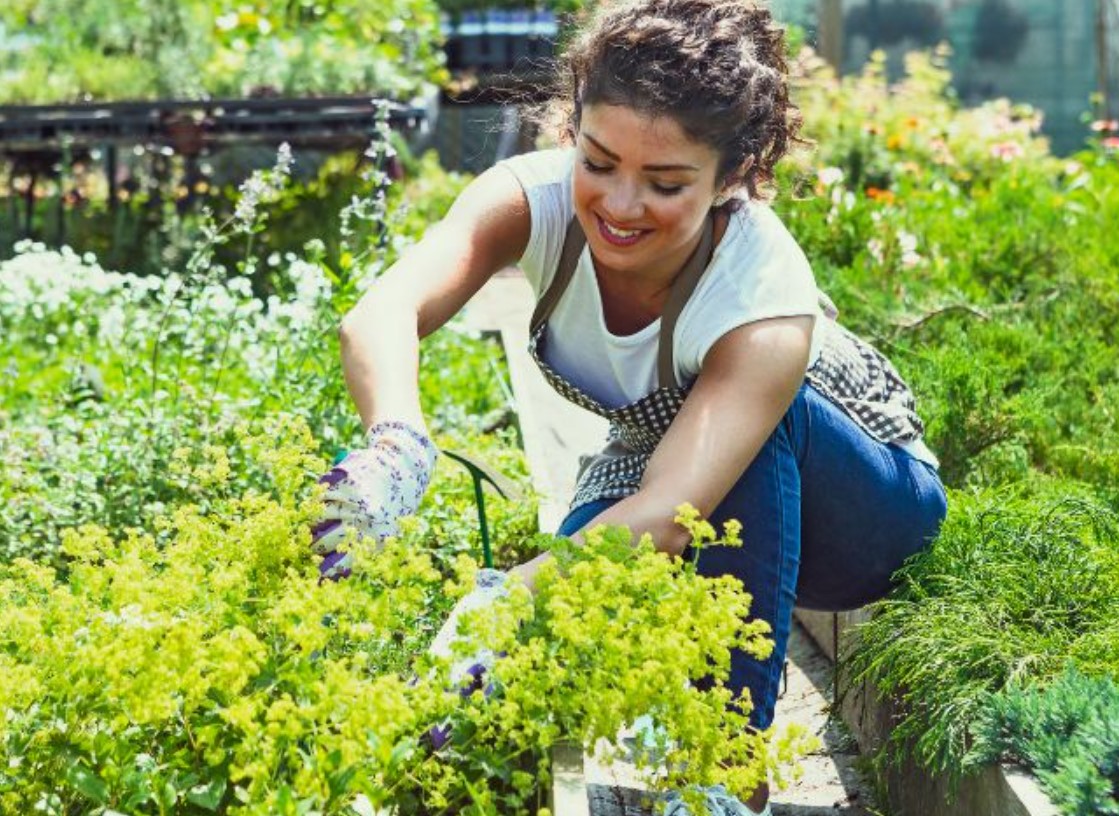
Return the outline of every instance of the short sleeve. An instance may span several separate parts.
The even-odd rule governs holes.
[[[530,238],[519,265],[538,299],[553,277],[558,264],[567,227],[573,215],[571,180],[574,157],[574,149],[552,149],[519,155],[501,161],[497,165],[507,168],[516,177],[525,193],[529,205],[531,224]]]
[[[813,274],[803,251],[778,217],[768,206],[754,203],[735,213],[703,279],[682,313],[675,331],[677,377],[686,383],[696,377],[711,346],[726,333],[742,325],[771,318],[820,315],[819,295]]]

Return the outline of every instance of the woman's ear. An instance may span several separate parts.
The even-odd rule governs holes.
[[[751,154],[726,180],[714,200],[714,206],[720,207],[736,195],[739,189],[747,184],[747,175],[755,162],[755,157]]]

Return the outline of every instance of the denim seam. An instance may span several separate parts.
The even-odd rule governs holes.
[[[775,613],[780,609],[782,600],[785,559],[785,520],[784,511],[785,499],[780,470],[780,456],[773,456],[774,481],[777,486],[777,515],[779,527],[777,539],[780,543],[778,562],[777,587],[777,599]],[[776,705],[776,689],[779,683],[781,668],[776,661],[767,673],[764,699],[768,703],[772,698],[774,709]],[[776,619],[770,624],[776,634]],[[769,725],[773,724],[771,719]]]
[[[812,437],[812,403],[806,392],[803,403],[805,418],[802,444],[798,461],[798,471],[803,472],[805,463],[808,459],[810,446]],[[811,389],[810,384],[807,388]]]

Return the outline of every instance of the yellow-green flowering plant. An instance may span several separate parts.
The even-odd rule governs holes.
[[[588,531],[584,545],[557,537],[550,548],[556,557],[538,572],[533,616],[511,638],[493,645],[509,653],[494,666],[495,696],[472,695],[471,727],[513,751],[536,745],[541,753],[559,739],[577,740],[588,751],[605,740],[607,761],[622,754],[614,742],[620,730],[644,715],[651,716],[658,735],[655,750],[636,752],[635,760],[653,790],[721,782],[744,798],[769,775],[783,785],[782,767],[812,748],[815,741],[795,725],[778,735],[774,729],[761,733],[747,726],[752,704],[747,695],[734,701],[727,687],[731,648],[738,647],[763,660],[772,650],[768,622],[747,619],[752,598],[732,576],[711,579],[700,576],[692,563],[667,558],[656,552],[648,535],[633,547],[628,529],[601,527]],[[729,524],[722,539],[692,508],[682,507],[676,521],[688,529],[697,548],[711,544],[740,545],[738,524]]]
[[[464,696],[449,683],[447,662],[426,655],[427,643],[455,600],[470,584],[475,562],[461,555],[449,580],[412,523],[380,548],[368,541],[350,541],[355,570],[347,581],[321,583],[309,547],[309,526],[322,510],[313,476],[324,469],[303,420],[278,419],[268,435],[245,436],[243,444],[273,476],[272,489],[219,500],[208,513],[186,504],[156,521],[166,540],[158,547],[152,531],[84,526],[65,535],[68,580],[49,567],[20,558],[0,570],[0,811],[55,813],[342,813],[361,795],[372,805],[402,813],[531,813],[543,806],[550,746],[565,738],[590,746],[650,711],[671,741],[664,781],[722,779],[744,792],[777,760],[806,747],[802,735],[750,734],[743,714],[726,714],[727,650],[735,644],[766,654],[765,624],[744,622],[750,599],[732,579],[704,580],[692,566],[658,556],[647,539],[634,548],[621,529],[594,530],[583,548],[557,538],[555,566],[541,573],[538,594],[513,593],[488,620],[468,620],[467,649],[484,643],[506,654],[493,668],[493,693]],[[215,487],[230,476],[224,458],[215,452],[195,476]],[[427,736],[434,726],[450,723],[452,741],[436,752]],[[693,517],[684,517],[701,543],[715,534]],[[702,691],[692,682],[710,674],[714,686]]]

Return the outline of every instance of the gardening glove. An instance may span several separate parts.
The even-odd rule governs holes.
[[[711,816],[771,816],[772,811],[769,802],[760,813],[755,812],[729,793],[722,784],[711,786],[704,786],[697,789],[704,795],[704,803]],[[681,794],[677,791],[673,791],[665,796],[666,807],[664,811],[664,816],[692,816],[692,812],[684,802]]]
[[[510,589],[509,575],[496,569],[482,568],[476,573],[475,588],[458,601],[429,648],[429,653],[439,657],[450,659],[453,653],[453,646],[462,639],[458,631],[462,617],[468,612],[493,606],[496,601],[509,595]],[[491,667],[497,656],[491,650],[483,648],[476,653],[459,659],[452,664],[450,677],[453,685],[458,686],[469,676],[480,680],[480,676]]]
[[[398,520],[415,512],[430,481],[438,450],[426,434],[404,422],[388,421],[374,424],[366,433],[366,447],[350,453],[318,481],[328,487],[324,495],[325,509],[322,520],[312,528],[312,549],[325,557],[319,566],[322,577],[334,580],[349,575],[351,559],[349,554],[336,551],[351,528],[360,536],[380,541],[396,533]]]
[[[463,639],[458,630],[463,616],[468,612],[491,607],[500,599],[508,596],[510,592],[510,583],[508,574],[498,570],[486,568],[477,571],[474,589],[458,601],[429,648],[429,654],[446,659],[453,659],[454,645]],[[472,654],[455,659],[451,665],[450,676],[451,684],[465,697],[482,689],[487,697],[492,691],[492,686],[485,686],[485,675],[501,655],[487,648],[482,648]],[[445,723],[431,729],[428,734],[434,751],[441,749],[450,738],[450,723]]]

